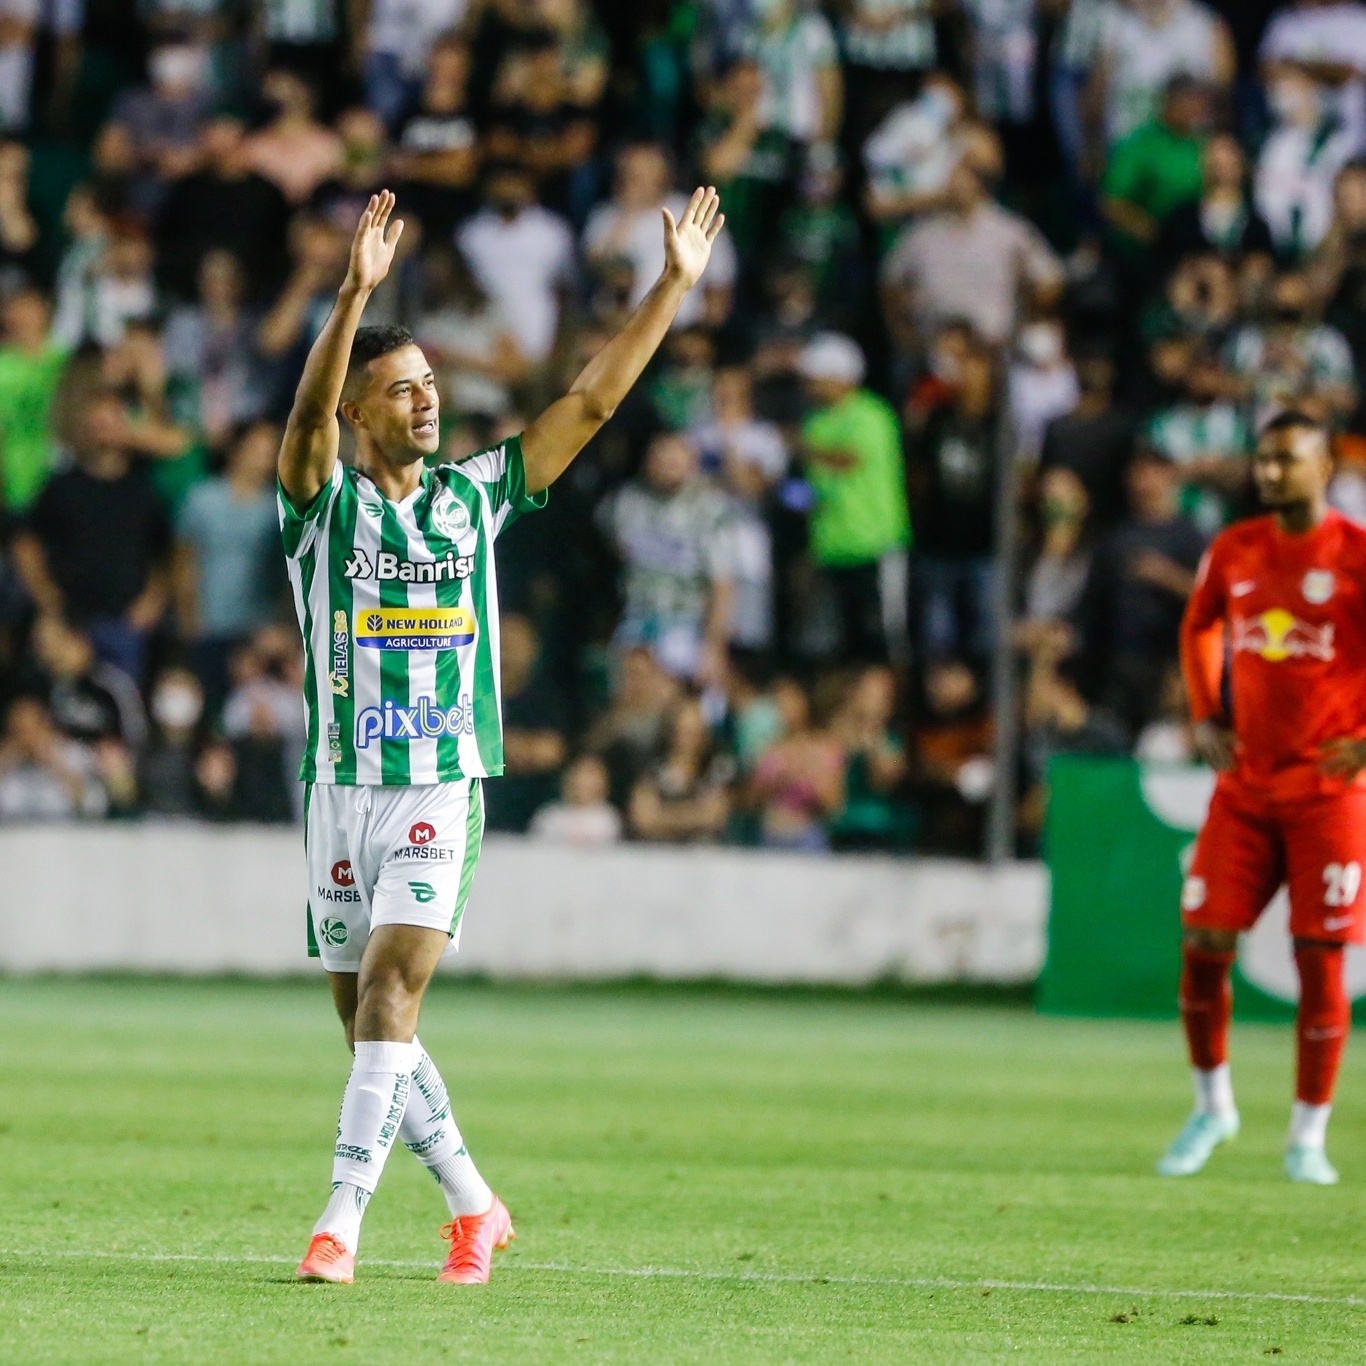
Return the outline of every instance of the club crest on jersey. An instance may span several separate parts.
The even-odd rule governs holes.
[[[407,742],[446,736],[474,735],[474,722],[472,704],[468,695],[462,695],[455,706],[443,709],[432,697],[421,697],[413,707],[398,707],[391,701],[385,701],[381,707],[367,707],[356,716],[356,749],[365,751],[373,741],[393,740]]]
[[[474,571],[476,560],[474,555],[457,556],[452,550],[440,559],[411,561],[390,552],[380,552],[372,559],[364,550],[355,549],[345,561],[343,572],[348,579],[361,580],[394,581],[408,583],[435,583],[460,581],[469,577]]]
[[[1315,570],[1306,572],[1302,585],[1302,593],[1306,601],[1314,605],[1323,605],[1331,599],[1335,590],[1335,579],[1332,570]]]
[[[1335,659],[1334,624],[1330,622],[1317,626],[1303,622],[1284,609],[1274,608],[1257,615],[1232,618],[1232,651],[1255,653],[1270,662],[1280,662],[1288,659],[1311,658],[1327,662]]]
[[[453,539],[470,528],[471,520],[468,509],[449,489],[443,488],[432,501],[430,515],[433,526],[447,538]]]

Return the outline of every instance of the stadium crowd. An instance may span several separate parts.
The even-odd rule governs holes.
[[[403,257],[366,317],[408,325],[439,373],[448,458],[513,433],[559,391],[641,297],[664,259],[658,207],[699,179],[721,189],[729,226],[656,365],[538,514],[500,543],[508,776],[487,789],[490,826],[573,842],[730,840],[804,849],[978,850],[996,768],[988,681],[1000,632],[1009,632],[1022,688],[1020,848],[1038,838],[1045,766],[1060,751],[1189,758],[1176,630],[1205,542],[1251,505],[1247,460],[1258,421],[1289,402],[1330,419],[1338,434],[1337,506],[1366,519],[1366,420],[1357,385],[1366,332],[1366,4],[1231,0],[660,0],[594,9],[587,0],[52,0],[0,0],[0,820],[159,814],[270,821],[298,818],[302,663],[278,549],[273,470],[282,417],[341,277],[358,212],[380,185],[398,191]],[[1000,536],[1017,526],[1023,547],[1010,593],[1000,592]]]

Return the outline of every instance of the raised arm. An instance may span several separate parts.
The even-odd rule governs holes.
[[[372,197],[361,217],[351,248],[348,270],[333,309],[311,348],[287,423],[278,463],[279,480],[287,496],[299,508],[311,503],[330,480],[337,457],[339,442],[338,412],[351,349],[370,292],[387,276],[403,226],[401,219],[388,224],[395,202],[394,194],[386,190]]]
[[[715,188],[697,188],[678,222],[666,207],[662,209],[667,261],[663,273],[618,334],[588,363],[566,396],[554,403],[527,428],[522,437],[527,493],[537,494],[554,482],[614,412],[659,347],[687,294],[705,270],[713,243],[724,222]]]

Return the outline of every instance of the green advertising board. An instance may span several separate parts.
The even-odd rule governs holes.
[[[1060,756],[1049,769],[1050,798],[1044,848],[1052,881],[1047,957],[1037,992],[1038,1008],[1045,1013],[1100,1016],[1176,1017],[1180,962],[1180,898],[1182,882],[1213,788],[1213,774],[1194,766],[1144,765],[1128,760]],[[1234,977],[1235,1017],[1245,1019],[1282,1020],[1292,1018],[1298,990],[1288,930],[1288,904],[1283,890],[1265,911],[1256,929],[1242,938]],[[1355,999],[1366,993],[1366,952],[1353,948],[1348,955],[1348,983]]]

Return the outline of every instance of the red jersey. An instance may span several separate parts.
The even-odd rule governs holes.
[[[1341,792],[1348,785],[1319,772],[1320,746],[1333,738],[1366,735],[1366,531],[1333,511],[1307,535],[1288,535],[1269,515],[1235,524],[1216,537],[1205,557],[1181,627],[1181,657],[1193,720],[1230,720],[1240,745],[1232,777],[1267,796],[1292,799]],[[1226,665],[1230,672],[1232,716],[1226,718],[1221,685]]]

